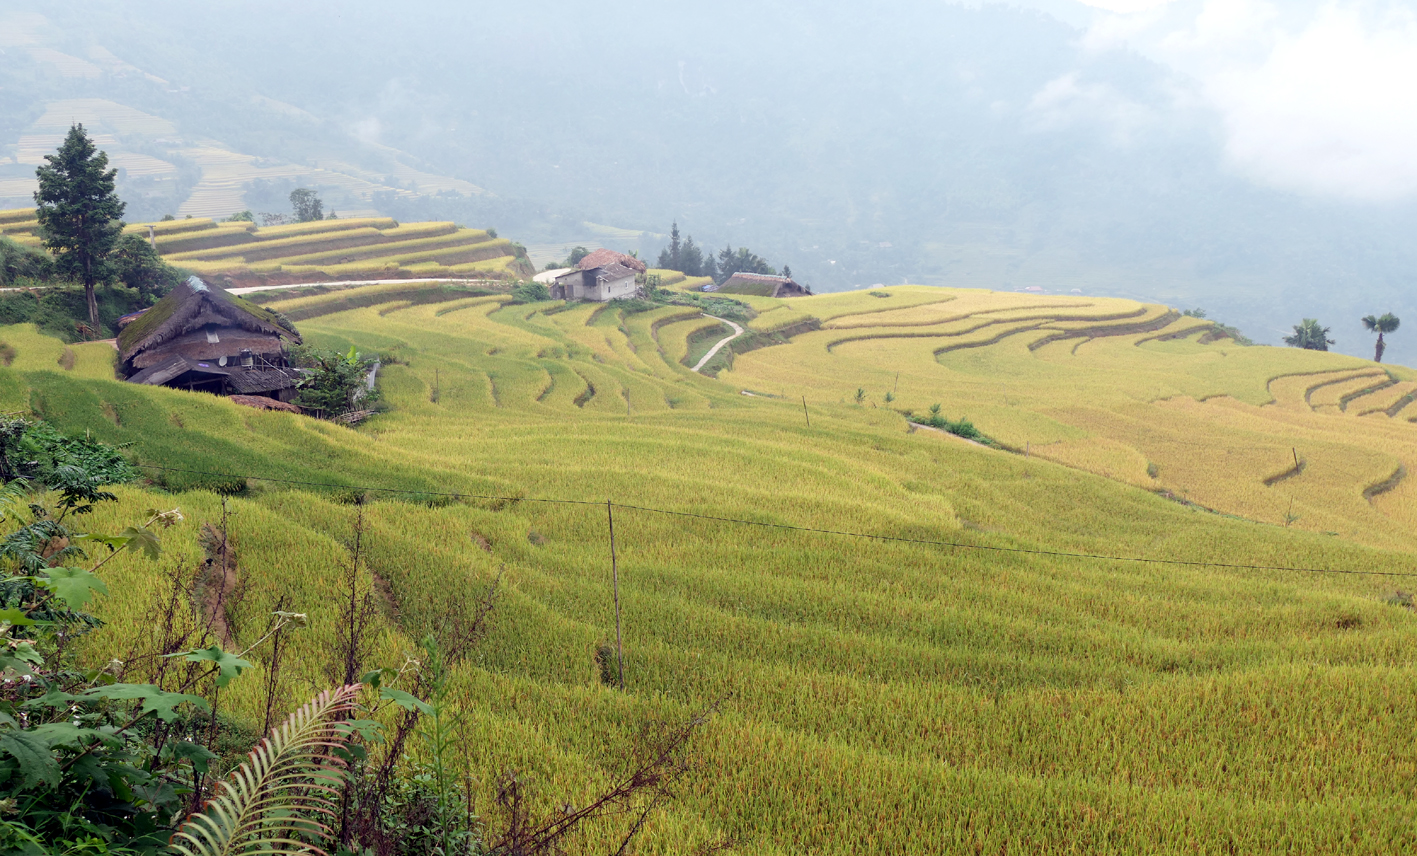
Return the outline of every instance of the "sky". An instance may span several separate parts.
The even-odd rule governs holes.
[[[1417,196],[1417,0],[1079,0],[1095,11],[1082,39],[1097,52],[1119,48],[1135,50],[1177,71],[1176,106],[1201,105],[1218,114],[1228,166],[1258,183],[1306,195],[1368,203],[1400,202]],[[1112,107],[1124,120],[1129,106],[1117,101]]]

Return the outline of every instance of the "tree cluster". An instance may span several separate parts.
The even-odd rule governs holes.
[[[716,282],[724,283],[736,273],[777,275],[777,270],[769,265],[766,260],[744,247],[735,250],[727,244],[718,254]]]
[[[778,275],[778,271],[763,258],[746,247],[734,248],[728,244],[715,255],[714,251],[701,249],[690,235],[682,238],[676,222],[672,226],[669,245],[660,253],[656,263],[657,268],[682,272],[687,276],[708,276],[721,285],[736,273]],[[791,277],[790,268],[784,267],[782,275]]]
[[[298,188],[290,193],[289,197],[295,220],[300,223],[324,220],[323,203],[316,191],[305,188]]]
[[[691,236],[682,239],[676,221],[672,227],[670,244],[659,255],[655,266],[661,269],[680,271],[687,276],[708,276],[717,278],[719,271],[712,250],[705,251],[699,247]]]

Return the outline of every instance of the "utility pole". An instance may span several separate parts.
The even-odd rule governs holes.
[[[618,588],[618,571],[613,524],[613,507],[611,501],[607,498],[607,515],[612,565],[612,575],[615,610],[618,673],[620,690],[625,688],[621,623],[621,609]]]

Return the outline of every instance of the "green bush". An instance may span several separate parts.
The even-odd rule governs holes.
[[[545,284],[537,282],[521,282],[512,288],[511,292],[514,303],[521,304],[546,301],[551,299],[549,289]]]
[[[182,272],[163,261],[156,250],[146,239],[134,234],[127,234],[120,238],[111,257],[117,278],[150,302],[155,302],[186,278]]]
[[[24,279],[46,280],[55,277],[55,266],[51,257],[45,252],[23,246],[7,238],[0,237],[0,286],[11,286]]]
[[[373,365],[373,361],[360,355],[352,346],[346,355],[310,347],[300,347],[291,351],[294,364],[307,370],[305,375],[298,383],[299,394],[296,401],[298,405],[327,417],[337,416],[357,409],[370,407],[379,400],[379,389],[369,389],[366,383],[367,376]]]
[[[61,469],[79,469],[89,474],[100,484],[116,484],[134,481],[140,476],[117,448],[92,440],[88,436],[67,438],[46,422],[31,422],[24,419],[0,419],[0,480],[8,482],[18,478],[46,485],[53,482]]]
[[[0,293],[0,325],[32,323],[42,332],[70,343],[92,337],[85,334],[88,324],[87,304],[82,286],[57,283],[53,280],[34,280],[23,278],[10,283],[10,287],[35,290],[17,290]],[[118,318],[152,304],[137,291],[121,285],[97,287],[96,293],[102,330],[93,332],[99,334],[115,331]]]

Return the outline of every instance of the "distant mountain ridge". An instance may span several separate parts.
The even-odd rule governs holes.
[[[846,4],[723,4],[675,9],[635,1],[592,9],[558,0],[475,10],[422,0],[391,16],[373,8],[254,2],[239,8],[94,3],[79,10],[20,3],[7,12],[0,77],[0,153],[11,155],[50,103],[97,97],[173,123],[183,146],[131,148],[127,178],[149,205],[202,213],[235,201],[275,205],[298,181],[316,184],[339,212],[492,225],[529,245],[539,263],[580,242],[657,254],[671,220],[705,246],[748,245],[819,291],[904,282],[1125,296],[1205,309],[1259,341],[1273,342],[1303,315],[1332,324],[1339,349],[1363,355],[1371,345],[1357,319],[1376,310],[1403,314],[1417,253],[1407,238],[1417,226],[1417,207],[1324,202],[1256,186],[1227,168],[1212,116],[1203,108],[1176,109],[1174,95],[1193,84],[1134,52],[1086,49],[1078,28],[1093,11],[1062,0],[1033,9],[888,2],[867,15]],[[1417,345],[1397,335],[1389,359],[1417,363]],[[14,162],[0,166],[0,195],[25,177]],[[171,173],[141,175],[141,154],[172,164]],[[592,57],[579,49],[589,38],[618,46]],[[613,223],[614,235],[591,232],[588,223]]]

